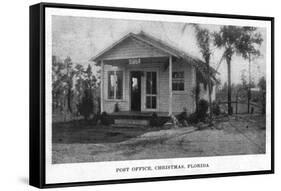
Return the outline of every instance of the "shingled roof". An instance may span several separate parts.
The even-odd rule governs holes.
[[[141,31],[141,32],[137,34],[133,33],[130,33],[126,35],[118,41],[112,44],[112,45],[105,49],[94,57],[89,60],[94,61],[99,65],[98,61],[99,62],[104,54],[105,54],[113,48],[128,38],[134,38],[138,40],[148,44],[168,54],[177,58],[182,62],[191,64],[199,70],[202,74],[206,75],[208,70],[206,63],[200,59],[184,51],[182,51],[177,48],[150,35]],[[217,82],[215,75],[217,71],[211,67],[210,68],[211,74],[214,80]]]

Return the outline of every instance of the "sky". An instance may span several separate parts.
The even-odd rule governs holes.
[[[127,34],[131,32],[136,33],[143,31],[196,57],[202,58],[196,42],[195,33],[193,26],[189,25],[183,30],[185,23],[150,21],[130,20],[98,18],[63,16],[52,16],[52,54],[62,59],[70,56],[73,62],[79,64],[86,66],[90,63],[96,71],[95,63],[89,61],[91,57],[95,56],[104,49],[120,39]],[[261,55],[253,60],[251,72],[253,81],[257,82],[259,78],[266,74],[266,28],[258,28],[257,32],[260,32],[264,40],[259,48]],[[232,83],[240,83],[242,71],[248,76],[248,69],[249,65],[247,60],[238,55],[234,55],[232,59]],[[223,51],[213,46],[212,48],[211,66],[216,69],[221,58]],[[225,61],[223,61],[218,69],[219,74],[218,77],[223,84],[227,79],[227,70]],[[201,25],[200,26],[208,29],[212,32],[218,31],[221,26],[219,25]]]

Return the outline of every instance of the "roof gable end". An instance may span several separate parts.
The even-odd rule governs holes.
[[[113,44],[102,51],[94,57],[89,60],[97,62],[107,57],[112,53],[117,54],[122,54],[122,51],[124,51],[126,45],[124,44],[129,42],[131,46],[136,46],[141,49],[138,51],[142,51],[148,53],[148,55],[140,55],[138,56],[152,57],[172,55],[173,56],[178,57],[180,56],[170,49],[158,43],[154,43],[157,42],[150,39],[151,38],[147,38],[143,37],[144,33],[141,32],[140,34],[129,33],[119,40],[114,43]],[[142,50],[139,46],[142,46],[146,48],[146,51]],[[118,52],[117,49],[120,47],[124,48]],[[124,59],[126,55],[123,55]],[[116,55],[113,57],[117,58]],[[129,47],[127,48],[131,48],[133,47]],[[137,57],[136,53],[135,57]],[[130,56],[134,57],[134,55]],[[132,43],[133,41],[134,45]]]

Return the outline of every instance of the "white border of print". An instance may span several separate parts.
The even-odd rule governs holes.
[[[271,169],[271,93],[266,94],[267,98],[266,132],[266,153],[257,155],[240,155],[230,156],[208,157],[161,159],[153,160],[136,160],[124,161],[102,162],[82,163],[60,164],[52,164],[52,111],[52,99],[51,88],[52,77],[51,73],[52,57],[52,15],[76,16],[85,17],[93,17],[121,19],[144,20],[157,21],[193,23],[225,25],[243,25],[259,27],[266,27],[266,44],[266,71],[267,92],[271,92],[271,25],[270,21],[265,21],[219,18],[213,18],[189,16],[163,15],[156,14],[138,13],[114,12],[106,11],[84,10],[80,10],[64,8],[46,8],[45,16],[46,20],[45,26],[46,30],[46,36],[45,43],[46,55],[45,59],[46,67],[46,98],[45,102],[46,106],[46,157],[46,184],[76,182],[125,179],[159,177],[172,176],[191,175],[220,173],[239,172],[269,170]],[[195,168],[171,170],[161,170],[145,171],[122,173],[116,173],[116,168],[131,167],[169,165],[176,165],[197,164],[204,163],[210,166],[207,168]]]

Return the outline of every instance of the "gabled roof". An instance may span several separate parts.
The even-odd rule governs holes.
[[[153,47],[162,51],[170,55],[177,57],[180,57],[179,52],[176,51],[168,45],[149,35],[143,32],[137,33],[139,34],[130,33],[126,35],[122,38],[111,45],[89,60],[97,62],[101,60],[104,55],[110,51],[115,47],[120,44],[124,41],[129,38],[133,38],[138,40]]]
[[[126,35],[122,38],[107,48],[102,51],[94,57],[89,60],[94,61],[98,63],[105,54],[124,41],[129,38],[133,38],[143,42],[160,50],[166,53],[179,59],[184,62],[191,64],[195,67],[201,72],[205,74],[206,74],[207,70],[207,65],[200,59],[193,56],[186,52],[180,50],[175,47],[171,46],[171,45],[141,31],[141,32],[137,34],[134,33],[130,33]],[[213,78],[217,72],[212,68],[211,67],[211,71]]]

